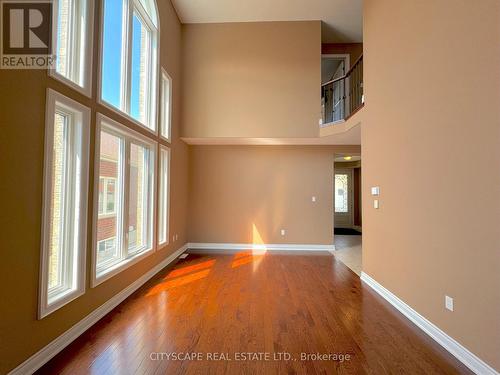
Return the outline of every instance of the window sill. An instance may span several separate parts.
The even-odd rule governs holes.
[[[55,311],[81,296],[85,293],[85,289],[82,287],[78,289],[70,289],[53,298],[51,302],[44,305],[40,305],[38,316],[38,321],[49,315]]]
[[[158,246],[157,250],[162,250],[166,248],[169,244],[169,241],[167,240],[163,242],[158,244]]]
[[[119,262],[103,271],[96,270],[93,276],[91,286],[93,288],[114,276],[127,269],[141,260],[145,258],[154,252],[154,248],[152,247],[135,255],[120,262]]]
[[[160,139],[170,144],[172,143],[171,138],[171,136],[168,136],[168,137],[164,135],[160,134]]]
[[[51,78],[64,84],[74,90],[86,96],[86,97],[91,98],[92,96],[91,87],[91,83],[87,83],[86,86],[81,86],[75,82],[63,75],[59,73],[54,69],[48,69],[49,74],[48,74]]]

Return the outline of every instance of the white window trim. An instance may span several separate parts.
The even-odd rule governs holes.
[[[156,40],[156,48],[152,51],[153,59],[151,63],[153,76],[153,82],[155,82],[155,87],[150,100],[152,101],[150,111],[153,111],[153,116],[150,115],[154,129],[134,118],[127,112],[105,101],[102,97],[102,77],[103,55],[104,27],[104,14],[105,0],[101,1],[100,33],[99,38],[98,67],[97,92],[97,103],[117,114],[125,118],[129,121],[145,129],[152,134],[156,135],[160,134],[158,99],[160,90],[159,85],[160,77],[160,30],[159,13],[156,1],[154,3],[158,26],[150,25],[149,21],[147,26],[153,26],[156,31],[152,36],[152,40]],[[129,4],[127,12],[134,9],[134,5],[141,9],[141,13],[146,12],[138,0],[126,0]],[[130,100],[130,89],[121,88],[121,92],[125,92],[126,97],[119,100],[125,102],[127,106]],[[132,50],[126,52],[126,60],[131,62],[131,56]],[[132,39],[132,33],[127,31],[126,37]],[[131,19],[132,15],[130,13],[127,19]],[[127,21],[129,26],[132,21]],[[124,85],[123,81],[119,84]],[[122,72],[124,68],[122,65]]]
[[[94,192],[98,192],[98,186],[100,174],[99,168],[100,158],[100,134],[103,126],[112,133],[120,134],[129,138],[133,138],[137,141],[149,145],[154,152],[152,169],[155,173],[152,181],[151,204],[152,227],[151,246],[148,248],[107,268],[106,272],[97,275],[97,252],[98,248],[97,243],[97,222],[99,217],[98,210],[98,198],[99,194],[94,193],[93,212],[93,235],[91,277],[91,287],[93,288],[137,263],[157,250],[157,215],[156,211],[157,203],[157,183],[158,179],[157,175],[158,167],[157,142],[128,127],[121,124],[100,113],[96,113],[96,120],[95,152],[94,169]],[[116,203],[120,199],[124,197],[117,197]]]
[[[170,234],[170,184],[171,156],[171,152],[170,148],[160,144],[158,154],[158,171],[159,169],[158,178],[158,196],[157,200],[158,204],[158,216],[160,212],[160,203],[161,203],[159,194],[160,194],[161,179],[163,175],[160,170],[161,166],[161,151],[163,150],[167,151],[167,173],[168,171],[167,180],[167,191],[166,202],[167,206],[166,219],[166,234],[164,242],[160,242],[160,230],[159,226],[157,230],[158,236],[158,250],[170,244],[169,238]],[[160,224],[159,216],[157,220],[158,225]]]
[[[171,77],[166,70],[162,66],[161,70],[161,74],[162,72],[160,87],[161,92],[160,105],[161,106],[160,111],[160,137],[170,143],[171,143],[172,119],[173,95],[172,97],[173,91],[173,81]],[[163,89],[164,80],[167,80],[169,83],[169,89],[168,87],[169,92],[168,111],[168,119],[165,118],[164,93],[164,87]],[[162,129],[163,131],[164,123],[167,120],[166,126],[168,126],[168,132],[167,136],[164,135]]]
[[[103,211],[102,213],[98,212],[99,218],[111,217],[115,215],[116,215],[116,199],[117,179],[114,177],[108,177],[104,176],[99,178],[104,180],[103,187]],[[114,207],[113,211],[109,211],[109,212],[104,208],[107,207],[107,183],[105,182],[112,180],[113,180],[115,184],[115,198]]]
[[[84,53],[86,53],[83,69],[84,81],[83,87],[64,76],[56,71],[56,67],[50,68],[48,70],[48,76],[61,82],[75,90],[90,98],[92,97],[92,81],[93,49],[94,37],[93,39],[94,25],[94,0],[86,0],[86,22],[84,29],[86,40],[86,44],[84,48]],[[57,43],[58,0],[54,0],[53,6],[54,12],[53,10],[54,17],[52,27],[52,46],[56,47]]]
[[[43,197],[41,239],[41,256],[39,282],[39,296],[38,319],[41,319],[85,293],[86,255],[88,192],[89,156],[90,132],[90,109],[61,94],[47,88],[45,138]],[[50,228],[50,216],[52,181],[52,154],[48,151],[53,149],[54,126],[56,107],[56,103],[62,107],[66,107],[71,111],[81,113],[81,125],[82,129],[80,142],[82,146],[81,163],[80,210],[81,214],[79,225],[80,238],[78,240],[76,273],[74,288],[67,291],[51,304],[48,303],[48,279]]]

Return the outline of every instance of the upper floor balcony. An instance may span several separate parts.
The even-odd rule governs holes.
[[[344,122],[346,120],[362,107],[364,103],[363,86],[363,55],[361,54],[354,63],[349,68],[349,58],[335,57],[323,57],[322,66],[322,77],[328,77],[326,81],[321,84],[321,97],[322,117],[320,124],[321,128]]]

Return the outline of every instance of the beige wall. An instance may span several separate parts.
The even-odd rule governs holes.
[[[500,217],[500,5],[497,0],[469,1],[441,0],[410,1],[388,0],[366,0],[364,11],[364,44],[366,101],[362,135],[364,204],[363,211],[363,270],[447,333],[498,370],[500,369],[500,236],[498,228]],[[369,188],[376,185],[380,186],[380,210],[373,209]],[[455,311],[450,312],[444,309],[444,294],[454,297]]]
[[[321,116],[320,81],[321,30],[319,21],[302,22],[269,22],[183,25],[183,90],[182,111],[183,137],[318,137],[318,121]]]
[[[333,244],[333,180],[334,152],[359,151],[359,146],[320,147],[316,146],[190,146],[190,180],[189,242],[206,242],[253,243],[261,239],[263,243],[280,244]],[[286,231],[286,236],[282,238],[280,231],[283,227]],[[316,195],[317,201],[313,203],[311,197]],[[254,225],[259,235],[254,235]]]
[[[95,288],[89,289],[91,249],[91,210],[89,216],[86,294],[41,320],[37,320],[42,194],[45,99],[46,88],[50,87],[92,108],[92,127],[91,136],[94,140],[95,111],[98,110],[117,121],[120,117],[98,105],[94,99],[86,98],[58,82],[48,78],[46,71],[12,71],[0,70],[0,119],[2,132],[0,138],[0,168],[2,179],[0,186],[0,205],[3,211],[0,217],[1,239],[0,286],[1,290],[0,305],[0,373],[5,373],[19,364],[47,344],[150,269],[187,241],[186,231],[187,183],[187,166],[188,148],[179,138],[180,126],[180,24],[169,1],[158,2],[161,26],[161,61],[172,77],[174,84],[173,131],[171,185],[171,211],[170,232],[179,234],[179,240],[145,259]],[[97,67],[97,47],[94,56],[94,67]],[[97,75],[93,76],[95,97]],[[99,2],[96,3],[96,16],[99,12]],[[145,131],[125,122],[139,131]],[[91,143],[91,156],[95,150]],[[93,202],[91,193],[88,201]],[[92,155],[90,165],[94,165]]]

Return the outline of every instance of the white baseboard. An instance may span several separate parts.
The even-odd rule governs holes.
[[[398,310],[411,321],[471,370],[478,375],[500,375],[497,371],[483,361],[431,322],[421,315],[411,307],[364,272],[361,272],[361,280],[363,281]]]
[[[187,250],[187,243],[138,279],[107,301],[96,309],[46,346],[36,353],[10,372],[9,375],[23,375],[32,374],[46,363],[93,325],[133,293],[145,283],[165,267],[176,259],[180,255]]]
[[[233,243],[188,243],[187,245],[188,249],[197,250],[195,249],[212,250],[246,250],[277,251],[335,251],[335,245],[301,244],[255,244]]]

